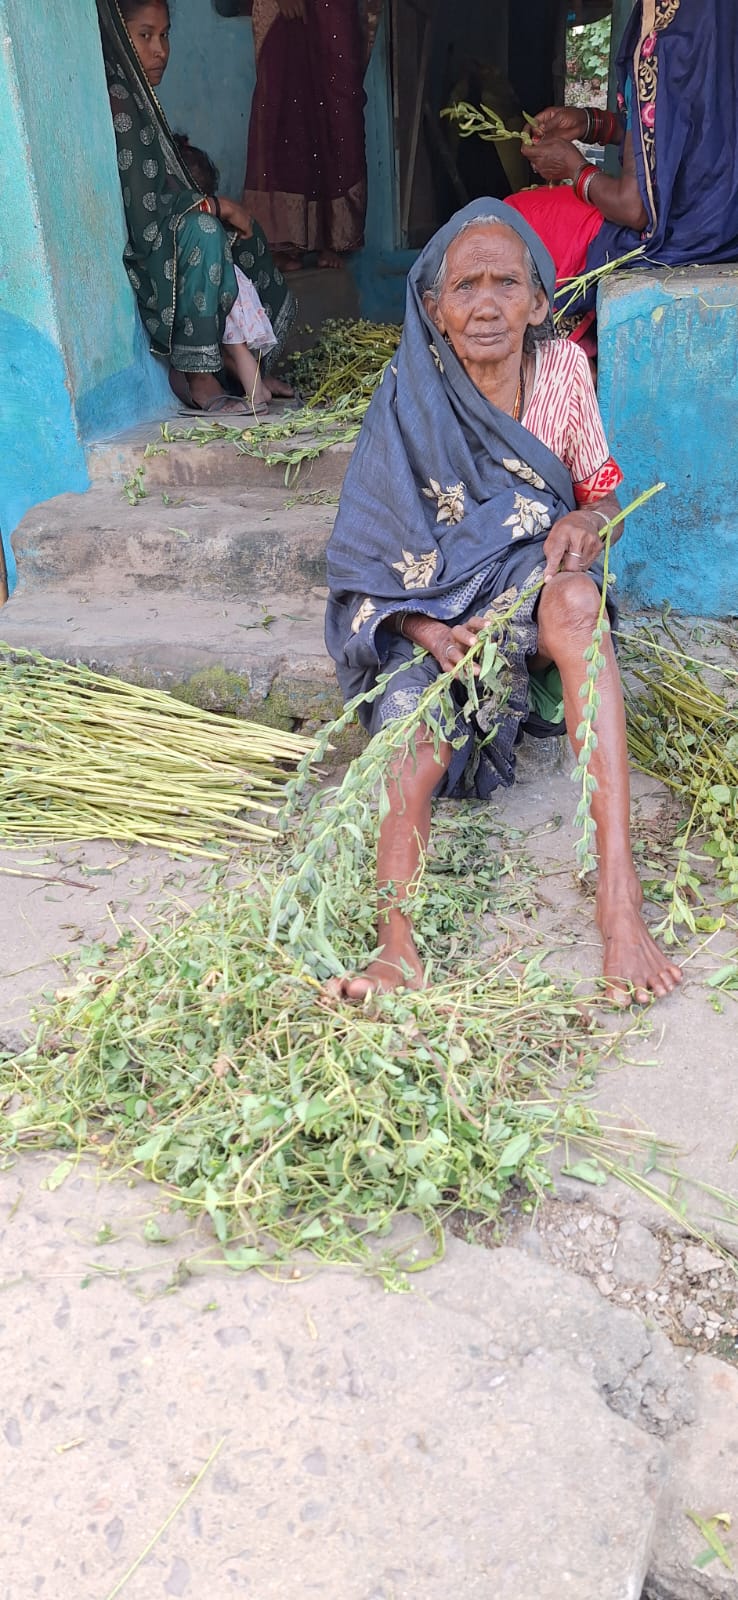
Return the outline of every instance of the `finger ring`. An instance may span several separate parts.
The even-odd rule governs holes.
[[[446,648],[445,654],[447,658],[451,658],[454,654],[455,649],[454,645],[450,644]]]

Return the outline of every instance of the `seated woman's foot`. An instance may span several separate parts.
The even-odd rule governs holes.
[[[253,401],[248,397],[241,399],[228,394],[223,388],[214,374],[185,374],[170,366],[169,378],[170,386],[182,405],[193,411],[221,416],[233,414],[242,417],[257,410],[265,410],[271,398],[265,390],[265,399],[259,399],[257,395]]]
[[[327,269],[334,270],[342,268],[344,263],[341,255],[337,252],[330,249],[319,251],[317,258],[317,266],[322,269]]]
[[[612,1004],[623,1007],[632,1003],[647,1004],[658,998],[664,998],[675,990],[682,981],[682,970],[660,949],[651,936],[641,914],[639,886],[630,899],[621,895],[609,899],[597,894],[597,918],[603,940],[604,952],[603,973],[606,997]]]
[[[264,384],[269,393],[272,398],[281,398],[290,399],[294,398],[294,388],[282,379],[270,375],[264,379]]]
[[[183,372],[170,365],[168,375],[170,388],[182,405],[190,409],[206,409],[208,405],[219,398],[225,396],[225,392],[215,375],[210,373],[197,374]]]
[[[272,397],[270,389],[262,379],[258,379],[251,390],[244,390],[244,400],[247,406],[253,406],[254,410],[262,412],[269,407]]]
[[[295,272],[301,270],[303,262],[301,254],[283,251],[275,253],[273,258],[275,264],[283,273],[290,272]]]
[[[383,947],[382,955],[372,962],[363,973],[354,976],[350,975],[332,979],[324,986],[324,993],[331,998],[340,998],[360,1002],[374,994],[385,994],[401,988],[416,990],[424,986],[424,970],[415,947],[411,944],[395,951],[388,946]]]
[[[180,375],[185,377],[190,397],[190,403],[194,406],[206,410],[212,402],[226,396],[226,392],[214,374],[210,373],[191,373]]]

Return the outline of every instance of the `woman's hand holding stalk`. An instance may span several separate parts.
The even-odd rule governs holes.
[[[396,631],[431,654],[437,662],[442,672],[448,672],[460,664],[469,650],[476,644],[478,635],[485,626],[485,620],[481,617],[472,618],[467,623],[450,626],[441,621],[419,614],[400,614],[396,624]],[[472,661],[472,670],[476,675],[480,669],[478,661]]]
[[[544,138],[549,139],[554,137],[567,140],[585,140],[588,126],[588,114],[585,108],[567,106],[559,107],[547,107],[536,115],[531,129],[533,140]]]
[[[602,532],[611,519],[617,516],[620,509],[617,497],[611,493],[598,501],[596,506],[580,508],[559,519],[552,528],[543,546],[546,563],[544,584],[560,571],[585,572],[602,554]],[[622,533],[622,521],[612,530],[611,542],[617,542]]]

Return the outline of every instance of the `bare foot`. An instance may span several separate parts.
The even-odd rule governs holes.
[[[370,963],[365,972],[355,976],[348,975],[330,980],[324,987],[324,992],[328,997],[347,999],[359,1002],[374,994],[384,994],[400,988],[417,989],[423,987],[424,971],[413,942],[395,952],[386,946],[381,957]]]
[[[682,981],[682,970],[662,952],[650,935],[641,913],[641,893],[640,886],[629,895],[621,893],[611,898],[597,896],[597,918],[603,940],[604,954],[603,970],[606,998],[615,1005],[624,1007],[632,1003],[646,1004],[657,998],[664,998],[675,990]]]
[[[335,251],[327,249],[319,252],[317,259],[317,266],[322,269],[328,269],[335,270],[343,267],[343,259],[340,254]]]
[[[273,257],[275,265],[283,272],[295,272],[301,270],[302,264],[302,256],[298,254],[293,254],[286,252],[278,252]]]
[[[294,398],[295,389],[283,380],[270,375],[264,381],[265,386],[268,390],[272,398]]]
[[[205,409],[212,401],[225,396],[225,391],[214,374],[206,373],[192,373],[185,374],[192,403],[196,406]]]
[[[253,388],[245,392],[244,396],[246,403],[259,409],[268,408],[271,402],[272,396],[270,388],[263,379],[258,379]]]

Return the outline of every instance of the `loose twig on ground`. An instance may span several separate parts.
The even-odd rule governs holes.
[[[216,1459],[225,1441],[225,1437],[218,1442],[207,1461],[143,1551],[117,1582],[105,1600],[115,1600],[139,1568],[195,1491]]]

